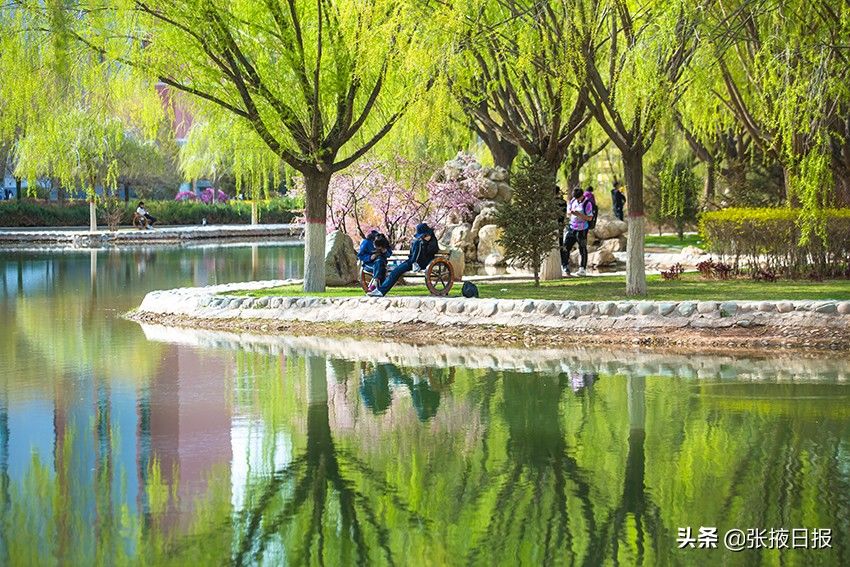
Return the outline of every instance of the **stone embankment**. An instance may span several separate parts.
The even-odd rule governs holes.
[[[292,281],[269,281],[151,292],[144,299],[135,317],[154,322],[165,317],[212,321],[294,321],[312,323],[377,324],[422,324],[426,327],[489,327],[554,329],[579,334],[618,333],[622,331],[650,331],[663,334],[671,331],[776,328],[794,328],[808,332],[815,329],[835,331],[845,336],[850,332],[850,301],[616,301],[576,301],[477,299],[422,297],[351,297],[345,298],[311,297],[240,296],[231,293],[238,290],[259,290],[296,282]]]
[[[264,237],[299,238],[303,237],[303,225],[293,224],[274,224],[272,225],[223,225],[158,227],[152,230],[124,229],[116,231],[102,231],[92,232],[76,229],[57,230],[53,229],[13,230],[0,230],[0,246],[56,246],[86,248],[95,248],[113,245],[140,245],[170,243],[209,239],[234,239]]]

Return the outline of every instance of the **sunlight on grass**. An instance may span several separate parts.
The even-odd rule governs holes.
[[[850,280],[832,280],[820,282],[800,281],[757,282],[747,279],[719,280],[705,280],[696,274],[688,274],[678,281],[664,281],[658,276],[648,276],[648,299],[665,301],[700,300],[801,300],[805,299],[822,300],[826,299],[845,300],[850,299]],[[573,300],[590,301],[613,301],[631,299],[625,295],[625,283],[622,275],[566,279],[542,283],[539,288],[530,283],[502,282],[477,284],[481,298]],[[305,294],[299,286],[290,285],[272,289],[243,293],[252,296],[304,296],[340,297],[363,296],[363,290],[357,287],[328,288],[327,292]],[[427,296],[428,292],[424,285],[398,285],[391,291],[391,296]],[[460,297],[461,285],[456,283],[451,292],[450,297]]]

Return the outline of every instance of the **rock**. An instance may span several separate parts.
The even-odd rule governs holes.
[[[575,316],[575,311],[573,302],[566,301],[568,302],[563,302],[559,310],[559,314],[563,317],[571,317]]]
[[[617,310],[617,305],[612,302],[603,302],[598,305],[597,309],[600,315],[610,316],[616,314]]]
[[[841,303],[840,303],[837,308],[838,313],[845,315],[846,315],[850,314],[850,302],[846,301]]]
[[[344,233],[337,230],[327,235],[326,240],[325,266],[326,278],[326,284],[330,286],[342,286],[351,284],[357,281],[359,273],[354,245],[350,237]]]
[[[255,307],[260,308],[264,308],[268,306],[270,299],[269,297],[261,297],[257,299],[255,303]]]
[[[507,181],[508,177],[508,171],[500,166],[496,166],[488,171],[485,175],[490,179],[494,181],[501,182]]]
[[[592,314],[595,308],[595,304],[591,302],[586,302],[578,304],[578,311],[580,316],[586,316]]]
[[[497,309],[495,301],[487,301],[479,304],[478,307],[478,312],[481,316],[488,317],[494,315]]]
[[[728,317],[736,315],[738,311],[738,304],[733,301],[728,301],[720,304],[720,313],[721,317]]]
[[[622,252],[626,250],[627,241],[625,237],[621,236],[621,237],[604,240],[600,243],[599,249],[600,251],[605,250],[611,252]]]
[[[553,313],[556,309],[556,305],[551,301],[537,301],[535,304],[536,312],[545,315]]]
[[[679,314],[684,317],[688,317],[692,316],[697,309],[696,303],[692,302],[684,302],[679,304],[677,310]]]
[[[637,313],[644,316],[652,314],[655,310],[656,307],[654,303],[648,302],[641,302],[636,305],[635,309]]]
[[[628,225],[626,222],[604,217],[598,219],[595,227],[592,232],[599,240],[605,240],[617,238],[627,233],[628,229]]]
[[[481,183],[477,183],[477,197],[483,199],[495,199],[499,190],[498,183],[489,179],[484,178]]]
[[[489,204],[483,206],[473,222],[470,232],[469,238],[474,242],[478,239],[481,228],[486,225],[496,225],[496,220],[497,210],[495,204]]]
[[[477,256],[479,261],[484,260],[485,265],[495,266],[498,265],[504,265],[505,248],[497,242],[502,233],[502,229],[494,224],[489,224],[482,227],[478,234]]]
[[[448,260],[454,271],[454,281],[459,281],[462,279],[465,269],[465,255],[464,251],[458,248],[450,248]]]
[[[837,312],[837,304],[834,302],[822,302],[815,307],[815,312],[825,314],[833,314]]]
[[[462,301],[457,300],[449,302],[446,308],[446,312],[450,314],[459,314],[464,312],[465,305]]]
[[[631,303],[621,303],[617,305],[617,311],[618,315],[622,316],[631,313],[635,305]]]
[[[533,300],[525,300],[520,304],[519,311],[523,313],[531,313],[535,308]]]
[[[765,301],[759,304],[758,309],[759,311],[764,312],[772,312],[776,310],[776,306],[774,303]]]
[[[507,202],[511,199],[513,191],[512,187],[506,183],[500,181],[497,185],[497,192],[494,199],[498,202]]]
[[[660,316],[666,316],[672,313],[676,308],[678,304],[670,303],[661,303],[658,308]]]
[[[612,251],[601,249],[588,255],[588,266],[597,268],[600,267],[613,265],[617,263],[617,260]]]
[[[717,302],[709,301],[702,301],[698,303],[696,308],[698,313],[703,314],[708,314],[716,311],[718,306]]]
[[[680,254],[684,256],[701,256],[707,254],[705,251],[700,248],[693,246],[686,246],[681,250]]]
[[[783,313],[788,313],[794,311],[794,304],[789,301],[784,301],[776,304],[776,308],[778,312]]]

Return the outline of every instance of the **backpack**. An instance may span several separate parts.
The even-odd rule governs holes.
[[[596,228],[597,221],[599,209],[598,205],[594,201],[592,208],[592,217],[590,221],[588,221],[588,230]]]
[[[479,294],[477,286],[471,282],[464,282],[462,289],[462,293],[463,297],[468,298],[478,298]]]

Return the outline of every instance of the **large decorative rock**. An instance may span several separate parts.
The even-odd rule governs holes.
[[[482,199],[494,200],[499,192],[499,184],[496,182],[486,178],[484,178],[478,185],[477,196]]]
[[[489,168],[485,171],[485,176],[494,181],[499,182],[505,182],[508,178],[508,173],[505,169],[500,166],[497,166],[491,169]]]
[[[621,252],[626,251],[627,240],[623,235],[618,238],[609,239],[602,241],[599,246],[599,250],[605,250],[612,253],[615,252]]]
[[[505,250],[503,246],[497,242],[502,233],[502,229],[498,226],[493,224],[482,226],[478,234],[478,242],[477,253],[479,261],[483,261],[484,264],[491,266],[504,265],[505,261]]]
[[[616,264],[617,260],[613,253],[607,250],[600,250],[588,254],[588,267],[595,268],[610,266]],[[578,266],[580,263],[580,255],[577,249],[574,249],[570,257],[571,264]]]
[[[325,270],[326,274],[326,284],[330,286],[343,286],[356,282],[359,276],[356,255],[353,242],[349,236],[340,231],[332,231],[326,238]]]
[[[627,233],[628,229],[628,225],[626,222],[604,217],[597,219],[596,227],[592,231],[595,236],[600,240],[606,240],[619,237]]]
[[[511,200],[513,190],[511,186],[504,182],[498,182],[497,185],[497,193],[494,199],[498,202],[507,202]]]
[[[459,282],[462,278],[465,270],[465,252],[459,248],[449,248],[449,256],[448,260],[452,266],[454,271],[454,280]]]

